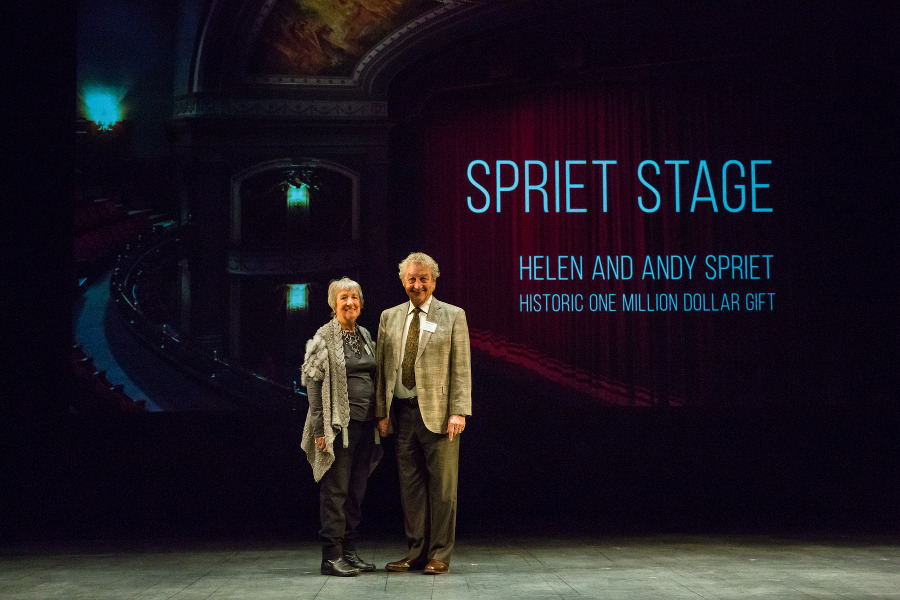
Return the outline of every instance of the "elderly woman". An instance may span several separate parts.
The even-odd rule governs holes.
[[[357,530],[361,520],[361,507],[369,475],[382,454],[375,425],[375,346],[368,331],[356,323],[363,305],[363,296],[359,284],[347,278],[330,282],[327,301],[332,310],[332,319],[320,328],[307,344],[301,379],[308,391],[309,407],[301,444],[313,469],[314,479],[320,483],[320,512],[323,559],[321,565],[322,574],[340,576],[354,576],[364,571],[375,571],[375,565],[363,561],[356,552]]]

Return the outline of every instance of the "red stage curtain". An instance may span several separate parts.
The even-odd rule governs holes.
[[[737,379],[722,371],[739,369],[740,357],[753,343],[740,337],[759,325],[758,315],[684,311],[683,294],[768,291],[773,282],[709,282],[701,275],[706,254],[771,254],[775,214],[725,211],[722,204],[721,168],[726,160],[740,160],[747,171],[743,182],[731,171],[732,183],[748,183],[750,160],[771,159],[773,129],[766,123],[765,109],[743,90],[696,88],[690,85],[619,85],[607,88],[599,85],[538,89],[513,93],[485,92],[482,97],[451,100],[436,104],[413,124],[412,158],[418,165],[423,247],[432,251],[443,269],[436,294],[467,308],[475,348],[615,404],[702,403],[727,393]],[[679,311],[623,312],[620,301],[617,312],[522,312],[519,295],[532,293],[605,294],[676,294]],[[519,188],[503,195],[499,214],[491,191],[492,208],[478,215],[467,207],[467,195],[479,209],[485,196],[467,180],[468,164],[479,159],[491,165],[490,177],[477,170],[479,183],[494,182],[496,160],[514,161],[520,168]],[[583,256],[583,280],[531,281],[521,279],[520,257]],[[555,213],[553,163],[558,160],[586,160],[588,165],[573,168],[583,189],[572,190],[573,207],[588,209],[585,213]],[[692,280],[654,280],[641,277],[645,256],[674,255],[696,256]],[[531,193],[531,211],[524,213],[522,169],[526,160],[542,160],[548,168],[551,213],[544,213],[540,195]],[[630,281],[591,279],[595,256],[631,256],[635,273]],[[648,214],[638,209],[638,194],[651,206],[655,200],[637,178],[637,166],[645,159],[655,160],[664,172],[643,171],[661,193],[660,210]],[[699,202],[692,214],[691,201],[701,159],[707,161],[718,212],[713,212],[709,202]],[[616,160],[608,169],[608,212],[602,212],[602,168],[590,165],[591,160]],[[690,160],[680,168],[680,212],[675,212],[673,167],[664,165],[665,160]],[[778,190],[760,189],[761,206],[772,206]],[[760,181],[772,180],[774,167],[760,168]],[[729,185],[729,203],[736,206],[739,192]],[[704,178],[698,195],[711,195]],[[506,183],[511,181],[512,169],[505,166]]]

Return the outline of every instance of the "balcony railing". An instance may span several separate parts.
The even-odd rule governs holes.
[[[110,294],[117,308],[123,315],[131,331],[155,353],[172,363],[173,367],[214,389],[237,407],[271,411],[306,411],[306,395],[295,386],[289,387],[234,364],[219,356],[217,351],[198,347],[183,339],[177,330],[165,323],[156,323],[145,313],[137,296],[138,284],[143,273],[168,263],[177,263],[184,255],[184,242],[191,234],[190,226],[165,228],[127,246],[119,258],[110,280]]]

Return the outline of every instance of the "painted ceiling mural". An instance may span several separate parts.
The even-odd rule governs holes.
[[[253,75],[330,76],[350,76],[359,60],[380,41],[408,21],[436,7],[436,0],[276,0],[258,36],[251,56],[250,70]]]

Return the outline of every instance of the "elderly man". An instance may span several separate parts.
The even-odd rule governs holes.
[[[397,460],[408,552],[404,559],[386,564],[386,571],[424,570],[427,575],[447,573],[455,539],[458,469],[460,436],[471,413],[471,369],[469,337],[465,314],[461,308],[441,302],[432,296],[440,272],[437,263],[425,253],[411,253],[399,266],[399,275],[410,301],[383,311],[380,319],[377,343],[376,417],[381,435],[396,433]]]

